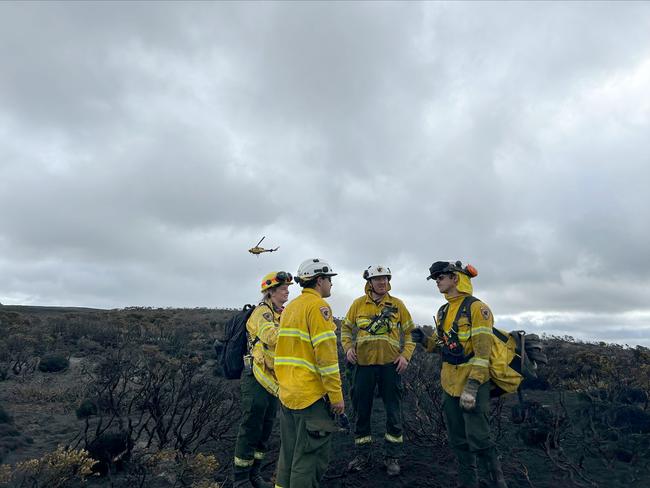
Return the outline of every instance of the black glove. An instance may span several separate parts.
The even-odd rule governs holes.
[[[414,328],[411,332],[412,339],[414,343],[419,343],[426,347],[430,336],[421,328]]]

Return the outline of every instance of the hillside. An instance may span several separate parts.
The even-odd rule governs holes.
[[[82,467],[92,465],[77,452],[56,451],[58,446],[85,449],[99,462],[92,468],[101,475],[89,477],[89,486],[170,486],[208,486],[215,481],[227,487],[238,415],[238,383],[216,377],[212,343],[232,311],[211,309],[163,309],[133,308],[114,310],[72,308],[1,306],[0,311],[0,460],[0,483],[13,475],[12,487],[31,476],[41,486],[77,486]],[[575,342],[569,338],[546,337],[544,341],[551,363],[540,372],[540,379],[525,385],[523,405],[514,394],[493,402],[491,419],[510,486],[533,487],[650,487],[650,413],[647,406],[650,389],[650,352],[647,348]],[[402,477],[389,481],[381,467],[381,455],[376,456],[376,467],[363,473],[348,476],[343,469],[353,455],[353,437],[345,432],[337,433],[324,487],[406,486],[413,487],[450,487],[455,483],[453,458],[448,448],[441,416],[438,357],[418,350],[404,378],[406,460]],[[383,408],[379,399],[374,407],[374,433],[379,438],[383,433]],[[271,476],[279,439],[275,435],[265,475]]]

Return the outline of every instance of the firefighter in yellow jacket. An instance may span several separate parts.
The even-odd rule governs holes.
[[[350,471],[359,471],[368,466],[372,451],[371,416],[374,394],[377,385],[386,410],[386,429],[384,447],[385,454],[384,463],[390,476],[400,475],[399,459],[402,455],[403,442],[401,400],[402,394],[401,375],[406,369],[416,346],[411,337],[413,323],[409,312],[402,301],[389,294],[391,274],[390,268],[380,265],[368,267],[362,275],[366,281],[365,294],[353,302],[342,324],[341,341],[348,362],[353,365],[352,396],[355,415],[355,445],[358,455],[347,465]]]
[[[336,275],[328,263],[317,258],[304,261],[299,268],[296,280],[303,289],[302,294],[290,302],[282,314],[274,364],[279,386],[279,396],[281,404],[281,443],[276,482],[276,488],[317,488],[329,462],[329,454],[332,432],[337,430],[333,415],[345,412],[339,369],[335,329],[331,308],[324,299],[330,296],[332,284],[331,277]]]
[[[242,417],[235,446],[233,488],[271,488],[271,484],[263,479],[260,473],[260,465],[265,456],[268,442],[272,429],[277,410],[278,384],[274,370],[274,359],[280,319],[284,304],[288,299],[289,292],[288,287],[293,281],[290,273],[282,271],[267,274],[262,280],[261,287],[263,299],[253,312],[246,323],[248,347],[249,354],[244,357],[245,367],[240,381]]]
[[[435,280],[440,293],[444,294],[447,303],[441,307],[437,315],[436,338],[429,337],[423,329],[415,329],[412,334],[415,341],[421,343],[430,352],[439,348],[442,355],[441,383],[443,390],[443,409],[450,445],[459,462],[459,486],[466,488],[478,488],[476,465],[477,458],[487,472],[492,486],[498,488],[507,488],[494,443],[490,437],[489,416],[490,391],[494,386],[490,380],[491,362],[508,364],[504,361],[499,361],[499,354],[495,355],[499,343],[495,339],[493,328],[494,322],[492,313],[488,306],[473,296],[473,289],[470,279],[478,274],[472,265],[463,267],[461,262],[438,261],[431,265],[428,278]],[[498,350],[505,354],[506,348],[502,346]]]

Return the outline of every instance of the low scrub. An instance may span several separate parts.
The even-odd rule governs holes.
[[[46,372],[59,372],[64,370],[69,367],[69,360],[61,355],[55,354],[51,354],[43,357],[41,359],[38,366],[39,371]]]

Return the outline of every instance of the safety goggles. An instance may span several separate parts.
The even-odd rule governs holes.
[[[289,272],[279,271],[273,279],[268,279],[263,282],[263,285],[269,286],[275,283],[290,283],[294,280],[292,276]]]
[[[449,274],[440,274],[433,278],[436,282],[443,280],[445,278],[449,278],[452,276]]]

